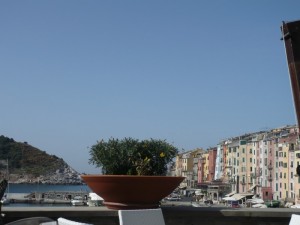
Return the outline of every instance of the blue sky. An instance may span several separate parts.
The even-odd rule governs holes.
[[[237,1],[239,0],[185,1],[171,0],[163,1],[117,0],[113,1],[73,0],[2,0],[0,4],[0,65],[1,87],[0,134],[22,142],[26,141],[33,146],[62,158],[78,172],[99,173],[100,170],[88,164],[89,154],[89,147],[101,139],[131,137],[139,139],[157,138],[166,140],[180,149],[189,150],[199,147],[206,148],[216,146],[220,140],[248,133],[296,123],[285,53],[280,30],[282,21],[300,20],[300,1],[296,0],[275,1],[269,0]]]

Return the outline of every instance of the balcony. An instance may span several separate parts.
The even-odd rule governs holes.
[[[282,209],[278,208],[274,209],[272,208],[260,209],[258,210],[254,208],[242,208],[234,209],[223,207],[203,207],[179,206],[162,206],[162,210],[165,222],[166,225],[185,225],[196,224],[217,225],[227,225],[249,224],[249,220],[251,224],[270,225],[268,224],[276,225],[289,224],[292,213],[295,213],[295,210],[287,208]],[[3,207],[1,212],[5,214],[3,220],[4,224],[23,218],[34,217],[49,217],[55,220],[59,217],[63,217],[71,220],[99,225],[119,225],[118,212],[117,210],[110,210],[103,207],[82,207],[78,206],[76,207],[42,207],[42,211],[40,207]],[[202,223],[198,221],[203,221]]]
[[[291,146],[289,146],[289,151],[294,151],[295,150],[295,146],[293,145]]]
[[[250,176],[255,179],[257,177],[256,173],[251,173]]]
[[[235,179],[230,179],[228,182],[231,184],[236,184],[236,183]]]
[[[270,183],[273,179],[272,176],[268,176],[267,178]]]
[[[256,177],[260,177],[262,175],[262,171],[261,170],[257,170],[256,173]]]
[[[272,170],[273,168],[273,167],[270,163],[267,168],[269,169],[267,170]]]
[[[213,175],[215,171],[216,170],[212,169],[210,171],[209,169],[209,174],[212,175]]]

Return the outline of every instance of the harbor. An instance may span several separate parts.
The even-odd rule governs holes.
[[[71,204],[73,199],[74,200],[80,200],[84,205],[87,204],[89,196],[89,192],[85,191],[49,191],[45,192],[41,192],[23,193],[10,193],[6,194],[6,198],[9,199],[9,203],[18,203],[37,204]]]
[[[89,187],[85,185],[69,185],[29,184],[19,184],[9,183],[7,188],[1,200],[2,205],[5,207],[33,207],[38,205],[40,207],[55,207],[82,206],[99,206],[103,205],[103,199],[99,196],[91,191]]]

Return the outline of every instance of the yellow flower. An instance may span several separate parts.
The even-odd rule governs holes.
[[[161,159],[162,158],[166,156],[165,155],[162,151],[160,154]]]

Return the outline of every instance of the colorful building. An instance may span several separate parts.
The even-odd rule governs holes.
[[[296,173],[297,167],[300,175],[300,164],[299,131],[298,127],[294,126],[286,126],[280,128],[252,133],[220,141],[216,147],[210,148],[206,151],[202,149],[198,149],[184,153],[178,155],[176,161],[176,170],[175,174],[187,177],[184,183],[186,188],[193,188],[214,185],[225,187],[231,186],[229,191],[239,193],[247,193],[259,196],[266,200],[280,200],[286,202],[291,202],[300,203],[300,176]]]

